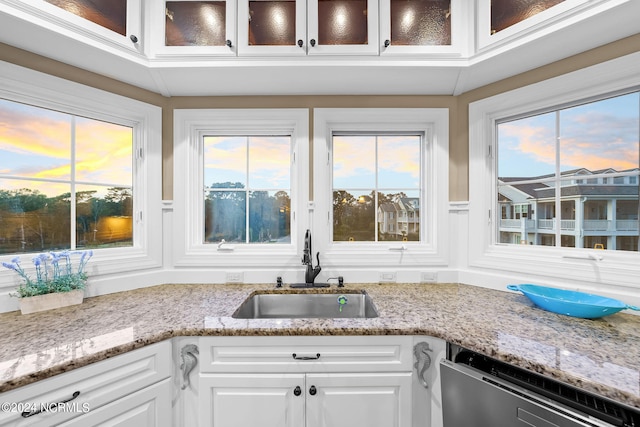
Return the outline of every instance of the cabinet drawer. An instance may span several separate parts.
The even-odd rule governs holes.
[[[16,403],[22,412],[26,408],[37,411],[43,407],[52,407],[52,411],[43,411],[31,416],[23,417],[21,412],[0,412],[0,426],[47,426],[56,425],[89,412],[129,394],[142,389],[163,379],[171,376],[171,346],[169,340],[117,356],[7,392],[0,394],[0,401]],[[59,406],[54,404],[65,401],[69,402]],[[77,397],[70,400],[78,392]]]
[[[359,372],[410,371],[412,363],[412,338],[408,336],[354,336],[310,337],[306,336],[286,337],[204,337],[200,339],[200,372]]]
[[[172,386],[171,381],[169,377],[165,380],[101,407],[84,415],[77,417],[59,427],[80,427],[97,426],[124,427],[158,427],[167,425],[167,420],[171,420],[171,406]]]

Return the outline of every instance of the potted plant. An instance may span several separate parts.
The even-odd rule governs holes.
[[[20,257],[15,257],[9,262],[2,262],[3,266],[16,272],[23,280],[16,292],[9,295],[20,298],[20,310],[25,314],[76,304],[80,304],[83,300],[87,278],[87,274],[84,270],[87,263],[93,255],[93,251],[72,251],[52,252],[39,254],[32,258],[33,263],[35,267],[36,279],[32,279],[25,271],[20,264]],[[72,263],[72,256],[80,256],[78,267],[74,270]]]

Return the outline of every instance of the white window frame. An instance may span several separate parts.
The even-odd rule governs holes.
[[[308,199],[308,145],[309,113],[308,109],[185,109],[174,111],[174,237],[173,241],[174,267],[221,267],[285,269],[295,267],[300,271],[301,241],[309,221],[303,207]],[[291,244],[222,244],[204,243],[203,151],[202,136],[216,134],[243,134],[247,135],[288,134],[292,135],[291,202]]]
[[[162,267],[162,232],[161,201],[162,163],[161,108],[148,104],[0,61],[0,98],[126,126],[131,127],[134,135],[133,160],[133,200],[134,230],[132,247],[94,249],[95,254],[87,268],[90,280],[104,275]],[[0,287],[12,291],[18,282],[16,274],[2,267],[0,271]],[[32,258],[30,254],[0,255],[0,260],[5,262],[17,255],[22,257],[24,267],[29,267],[31,263],[25,260]]]
[[[522,115],[613,93],[629,90],[640,85],[640,53],[634,53],[623,57],[475,102],[469,105],[469,179],[469,266],[495,272],[522,275],[545,276],[554,281],[578,281],[582,284],[606,284],[638,288],[637,278],[640,271],[640,253],[621,251],[601,251],[590,249],[563,248],[527,245],[506,245],[497,243],[496,225],[501,213],[497,209],[497,168],[494,155],[497,151],[496,142],[496,123],[504,118]]]
[[[395,108],[329,109],[314,109],[314,177],[313,252],[321,251],[322,265],[341,268],[375,267],[399,270],[405,268],[412,268],[448,265],[448,183],[449,111],[445,108]],[[331,141],[334,132],[352,132],[420,132],[426,136],[421,160],[422,180],[420,202],[426,221],[421,223],[421,242],[332,242],[332,184]]]

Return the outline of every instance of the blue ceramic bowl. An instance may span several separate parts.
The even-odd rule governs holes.
[[[586,293],[561,289],[528,284],[522,284],[518,285],[508,285],[507,288],[514,291],[520,291],[536,305],[545,310],[574,317],[585,318],[598,318],[616,313],[625,309],[640,310],[638,307],[627,305],[621,301],[614,299]]]

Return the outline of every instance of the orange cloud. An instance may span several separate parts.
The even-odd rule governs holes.
[[[6,158],[15,161],[16,166],[5,164],[1,173],[45,179],[69,179],[71,175],[71,116],[34,107],[30,107],[6,101],[0,104],[0,150],[8,153]],[[85,118],[77,117],[76,122],[76,179],[107,184],[132,185],[132,128]],[[35,188],[35,183],[29,183],[29,187]],[[51,183],[50,188],[56,187]]]

